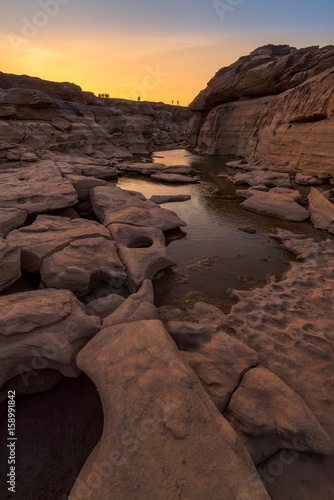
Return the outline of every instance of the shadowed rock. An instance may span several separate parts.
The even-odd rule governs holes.
[[[9,232],[24,224],[27,217],[27,213],[25,211],[16,209],[8,208],[2,208],[0,211],[0,237],[6,237]]]
[[[0,237],[0,292],[5,289],[12,285],[16,281],[20,278],[21,274],[21,264],[20,251],[19,247],[12,245],[5,240]]]
[[[0,355],[1,359],[0,378],[0,387],[8,380],[20,375],[24,378],[26,373],[33,371],[45,369],[56,369],[66,376],[75,378],[80,372],[75,363],[75,356],[88,340],[100,330],[100,318],[86,315],[83,307],[70,291],[48,289],[21,293],[0,297],[0,308],[1,312],[0,323]]]

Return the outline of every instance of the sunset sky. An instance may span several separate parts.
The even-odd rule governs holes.
[[[257,47],[268,43],[289,44],[298,47],[313,45],[323,46],[334,43],[333,31],[334,11],[334,0],[196,0],[2,0],[0,7],[0,70],[7,73],[26,74],[56,81],[69,81],[96,93],[109,93],[111,97],[135,99],[140,95],[143,100],[171,102],[178,101],[183,105],[188,105],[218,69],[235,61],[238,57],[248,54]]]

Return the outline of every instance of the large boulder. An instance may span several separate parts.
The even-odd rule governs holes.
[[[165,231],[187,225],[172,211],[160,208],[154,203],[146,199],[142,194],[137,192],[124,190],[114,185],[106,187],[99,187],[93,188],[90,192],[90,196],[94,212],[103,224],[108,227],[112,224],[127,224],[133,226],[154,227]]]
[[[333,446],[329,437],[322,427],[317,419],[304,402],[293,390],[278,377],[267,369],[260,366],[246,372],[242,378],[239,386],[232,396],[224,415],[241,437],[256,464],[260,463],[281,449],[290,449],[301,452],[330,455],[333,451]]]
[[[309,202],[309,209],[311,213],[311,220],[314,226],[319,229],[329,230],[330,232],[334,233],[334,205],[317,189],[312,187],[309,194],[308,198]]]
[[[316,46],[299,49],[285,45],[267,45],[254,50],[250,55],[242,57],[235,63],[218,71],[215,76],[211,79],[202,95],[204,103],[212,107],[227,102],[245,98],[279,94],[298,85],[334,66],[334,46],[328,46],[320,49]]]
[[[103,436],[83,468],[70,494],[70,500],[74,500],[84,495],[87,500],[104,500],[115,497],[158,499],[184,496],[196,500],[206,497],[225,499],[238,498],[267,499],[267,495],[250,458],[231,427],[218,411],[204,391],[197,377],[184,362],[176,347],[160,321],[152,320],[125,324],[105,329],[82,350],[77,359],[78,365],[90,376],[97,386],[103,403],[105,418]]]
[[[1,351],[0,387],[8,380],[20,375],[28,385],[31,378],[37,370],[54,369],[69,377],[76,377],[80,372],[75,361],[76,354],[100,329],[100,319],[94,316],[89,316],[85,314],[84,308],[70,291],[48,289],[14,294],[0,297],[0,308],[1,312],[0,323],[0,340]]]

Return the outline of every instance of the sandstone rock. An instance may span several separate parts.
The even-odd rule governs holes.
[[[157,180],[173,183],[195,183],[199,181],[199,177],[191,177],[184,175],[168,173],[157,173],[159,174],[155,174],[151,175],[151,177]]]
[[[270,187],[275,187],[291,188],[291,183],[289,175],[285,173],[269,171],[268,172],[262,170],[258,171],[254,171],[236,174],[229,179],[237,185],[244,184],[249,184],[250,186],[263,185]]]
[[[169,165],[171,166],[166,166],[162,171],[161,173],[168,174],[176,174],[188,176],[192,176],[196,174],[196,173],[195,169],[187,165]]]
[[[124,172],[131,173],[139,173],[143,175],[150,175],[163,170],[166,166],[166,165],[159,163],[147,163],[135,162],[133,163],[127,163],[121,164],[119,165],[119,169]]]
[[[279,449],[291,449],[307,453],[332,454],[333,448],[330,439],[316,418],[298,395],[276,375],[262,367],[257,367],[246,372],[243,376],[239,386],[232,396],[227,409],[224,415],[238,433],[251,455],[254,462],[258,464],[274,454]]]
[[[84,293],[88,292],[90,288],[102,282],[106,282],[115,290],[120,289],[126,281],[127,275],[121,262],[118,257],[116,243],[100,236],[93,238],[85,238],[70,242],[65,248],[44,259],[40,269],[41,278],[46,285],[51,288],[68,289],[78,293]]]
[[[0,238],[0,292],[10,286],[21,277],[20,250],[17,246],[10,245],[5,239]]]
[[[250,97],[278,94],[296,86],[332,67],[334,63],[334,47],[330,46],[319,49],[319,47],[309,47],[297,50],[293,47],[268,45],[257,49],[248,56],[241,57],[237,62],[228,67],[220,69],[208,84],[203,96],[204,102],[212,107],[225,102]]]
[[[0,104],[14,104],[20,106],[27,106],[40,109],[52,107],[56,107],[54,100],[49,97],[44,93],[37,90],[14,88],[9,89],[0,91]]]
[[[109,295],[96,299],[92,300],[86,307],[86,313],[95,316],[99,316],[102,320],[108,316],[114,312],[126,299],[118,294],[109,294]]]
[[[27,217],[27,213],[25,211],[16,209],[9,208],[5,209],[6,208],[0,208],[0,237],[6,237],[9,232],[23,225]]]
[[[52,210],[60,209],[72,206],[76,204],[78,200],[76,192],[69,180],[63,179],[58,169],[54,166],[53,162],[47,161],[43,161],[33,166],[13,168],[11,172],[1,173],[0,178],[0,208],[12,208],[24,210],[29,214],[43,213]]]
[[[158,309],[152,304],[148,302],[141,302],[134,300],[130,296],[124,303],[120,305],[117,310],[104,319],[102,323],[103,328],[111,327],[116,325],[129,323],[144,320],[159,320]]]
[[[175,498],[185,491],[187,497],[197,500],[204,498],[268,498],[249,456],[240,445],[235,432],[219,413],[202,388],[197,378],[192,371],[183,361],[174,344],[159,321],[153,319],[104,329],[77,357],[78,365],[87,372],[97,386],[102,398],[105,417],[103,437],[85,464],[71,492],[70,500],[78,499],[84,490],[87,500],[99,499],[104,500],[111,496],[141,498]],[[89,486],[92,473],[101,470],[101,464],[108,467],[108,473],[98,473],[98,488]],[[143,438],[138,440],[131,429],[140,429]],[[252,476],[252,486],[248,480]]]
[[[23,376],[19,375],[10,380],[0,388],[0,403],[8,399],[8,390],[15,391],[16,396],[38,393],[48,391],[59,383],[63,379],[63,375],[58,370],[45,369],[47,370],[34,371],[26,372]]]
[[[103,226],[96,222],[83,219],[72,219],[46,215],[42,215],[37,217],[36,221],[31,225],[11,232],[7,237],[6,242],[21,247],[22,267],[30,272],[38,272],[44,259],[63,249],[76,240],[87,238],[100,238],[111,239],[109,231]]]
[[[161,271],[176,264],[166,248],[164,235],[160,229],[149,227],[149,228],[132,226],[125,224],[112,224],[108,226],[114,240],[116,241],[120,258],[125,266],[128,276],[128,287],[131,292],[135,292],[142,284],[147,279],[151,280]]]
[[[312,187],[308,197],[309,203],[309,209],[311,213],[311,220],[313,224],[316,228],[321,229],[329,230],[332,226],[334,222],[334,205],[317,189]]]
[[[72,175],[66,174],[65,178],[69,179],[73,185],[77,193],[79,200],[89,200],[89,193],[92,188],[99,186],[108,186],[109,184],[107,181],[93,177],[89,177],[78,175]]]
[[[251,350],[245,345],[222,331],[219,331],[211,336],[209,342],[197,343],[190,349],[181,351],[183,357],[189,364],[199,378],[204,388],[219,410],[223,413],[232,395],[236,389],[243,374],[252,367],[257,366],[259,358],[255,351]],[[182,337],[182,332],[183,328],[182,323],[178,325],[179,331],[178,342]],[[190,324],[184,324],[188,335],[191,328]],[[194,334],[199,329],[193,324]],[[176,337],[174,328],[173,334],[173,338]]]
[[[52,124],[56,129],[61,131],[64,132],[70,131],[72,128],[72,124],[67,120],[63,118],[57,117],[58,118],[53,118],[51,122]]]
[[[90,192],[90,196],[94,212],[104,225],[108,227],[111,224],[127,224],[135,226],[155,227],[165,231],[186,225],[173,211],[160,208],[154,203],[148,200],[140,193],[124,190],[112,185],[105,187],[99,187],[93,188]]]
[[[241,207],[254,212],[284,220],[297,221],[303,221],[309,218],[310,212],[294,201],[294,195],[276,193],[271,190],[268,192],[263,192],[259,191],[253,194],[252,196],[241,203]]]
[[[306,185],[312,185],[323,184],[323,180],[317,178],[310,175],[306,175],[299,172],[299,173],[296,174],[295,181],[297,184]]]
[[[75,355],[87,342],[94,335],[100,330],[100,323],[99,318],[86,315],[83,307],[70,291],[48,289],[21,293],[0,297],[0,308],[1,312],[0,323],[0,342],[1,350],[0,386],[9,380],[19,375],[25,380],[25,374],[33,371],[45,369],[56,369],[66,376],[76,377],[80,372],[75,363]]]
[[[199,153],[216,154],[232,154],[245,157],[253,156],[266,158],[276,164],[276,170],[293,173],[298,172],[318,177],[319,171],[332,175],[334,171],[333,128],[333,98],[332,93],[334,78],[333,63],[334,51],[333,47],[302,49],[290,53],[282,58],[273,55],[278,47],[271,47],[272,55],[253,55],[243,58],[232,66],[221,70],[209,84],[204,96],[209,96],[212,90],[219,98],[209,102],[212,109],[209,113],[207,107],[195,113],[201,113],[202,121],[198,120],[198,128],[196,132],[190,130],[192,142],[197,135],[197,149]],[[294,71],[290,65],[295,57],[301,58]],[[289,158],[289,165],[279,166],[282,158]],[[306,64],[312,66],[313,70],[300,70]],[[287,67],[283,61],[286,56],[290,60]],[[244,93],[244,85],[249,86],[248,91]],[[263,63],[263,58],[269,58],[267,63]],[[240,85],[240,93],[234,90]],[[289,75],[285,83],[285,75]],[[267,87],[268,92],[263,91]]]
[[[163,204],[171,202],[178,202],[187,201],[191,199],[191,195],[153,195],[149,200],[157,204]]]

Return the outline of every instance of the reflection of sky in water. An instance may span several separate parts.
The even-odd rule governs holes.
[[[174,231],[167,235],[168,247],[180,270],[186,275],[190,282],[181,286],[172,286],[172,293],[184,293],[195,290],[214,300],[226,300],[228,288],[245,289],[251,287],[247,280],[265,284],[268,275],[284,273],[288,268],[289,254],[279,246],[276,240],[269,239],[268,233],[276,227],[280,227],[299,232],[313,232],[309,223],[290,223],[252,213],[240,208],[241,199],[227,199],[222,196],[211,195],[213,190],[219,188],[222,195],[235,192],[235,186],[226,179],[217,177],[218,172],[232,172],[221,157],[207,157],[195,156],[184,150],[158,152],[153,155],[154,161],[169,165],[184,164],[191,165],[201,172],[201,183],[190,185],[163,184],[143,176],[135,178],[125,177],[119,179],[119,186],[125,189],[133,189],[141,192],[148,198],[155,194],[190,194],[193,198],[187,202],[169,203],[161,206],[175,211],[188,225],[181,230],[185,235],[178,231]],[[194,260],[215,256],[213,266],[190,271],[187,267]],[[250,234],[240,231],[239,227],[247,227],[257,230],[256,234]]]

